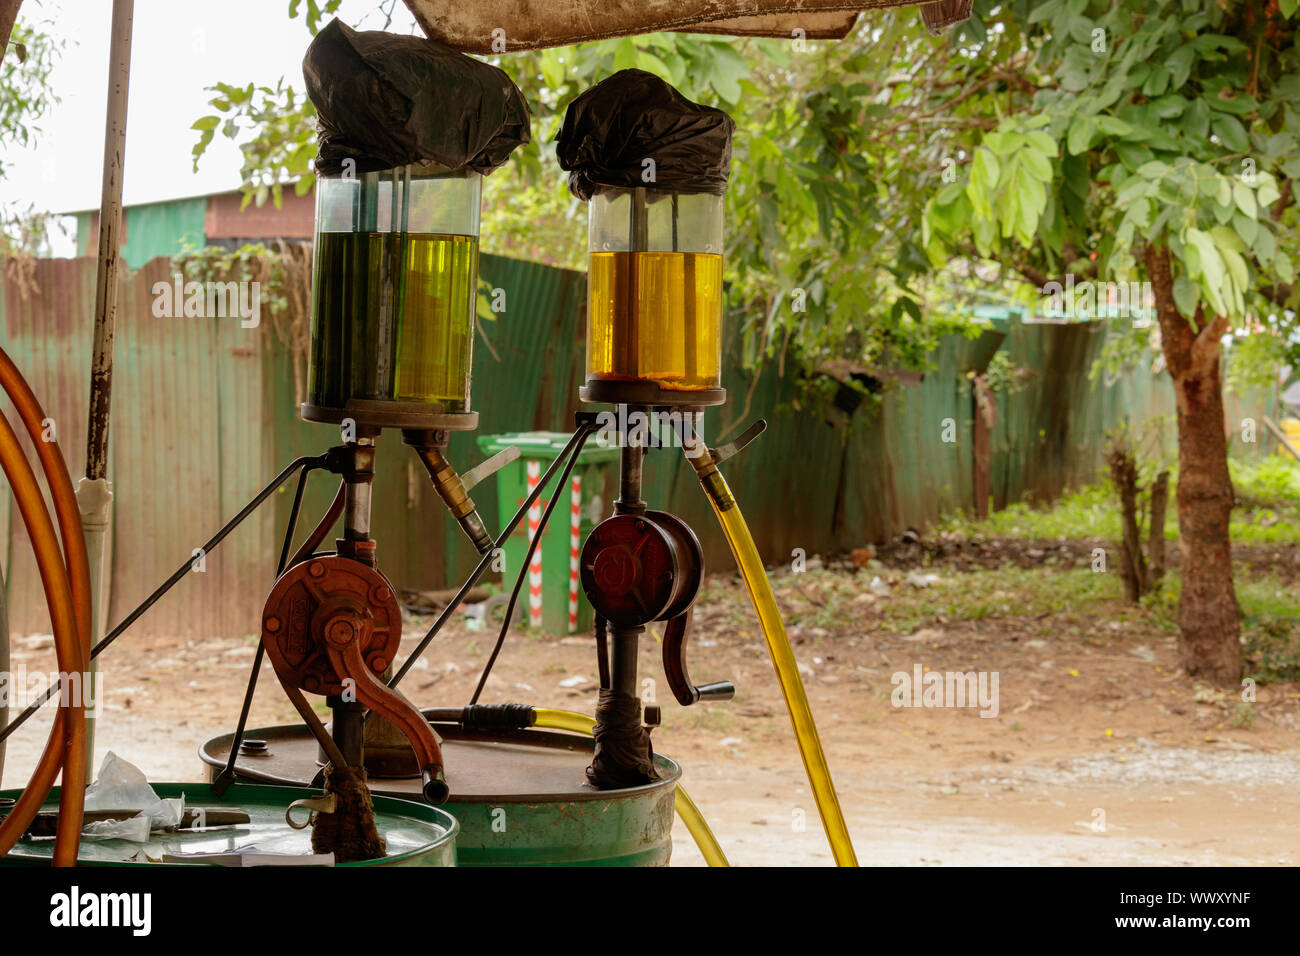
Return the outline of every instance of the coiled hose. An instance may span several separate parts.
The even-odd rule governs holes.
[[[43,432],[47,419],[33,392],[7,353],[0,349],[0,386],[7,392],[31,439],[43,469],[58,521],[57,534],[36,477],[9,422],[0,415],[0,460],[32,542],[49,609],[60,675],[78,675],[79,694],[64,693],[47,742],[27,787],[0,825],[0,857],[6,854],[28,828],[48,796],[58,774],[64,771],[52,865],[71,866],[76,864],[83,818],[87,754],[84,703],[90,648],[91,599],[88,560],[77,502],[67,467],[54,441],[46,441]]]
[[[679,782],[675,790],[675,808],[679,817],[687,828],[710,867],[726,867],[730,865],[715,837],[699,810]],[[533,708],[533,726],[544,728],[562,730],[589,736],[593,734],[595,719],[589,716],[567,711],[543,708]]]

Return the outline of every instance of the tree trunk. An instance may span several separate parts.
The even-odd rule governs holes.
[[[1186,673],[1219,683],[1238,683],[1241,677],[1240,612],[1234,589],[1229,530],[1234,494],[1228,469],[1220,361],[1220,339],[1229,329],[1226,318],[1218,315],[1208,322],[1198,308],[1195,327],[1179,314],[1173,300],[1173,279],[1168,249],[1147,247],[1146,261],[1157,309],[1164,357],[1175,388],[1178,431],[1179,470],[1177,493],[1182,587],[1179,614],[1181,660]]]
[[[1143,554],[1137,517],[1138,498],[1137,469],[1133,458],[1120,439],[1116,439],[1108,454],[1108,462],[1115,488],[1120,500],[1122,534],[1120,571],[1128,602],[1137,604],[1148,589],[1146,585],[1147,573]]]
[[[12,30],[15,24],[22,0],[0,0],[0,58],[2,58],[7,50]]]

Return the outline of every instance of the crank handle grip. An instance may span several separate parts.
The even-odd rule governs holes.
[[[724,680],[693,686],[696,701],[721,701],[734,699],[735,693],[735,686],[733,682]]]
[[[668,684],[679,704],[686,706],[702,701],[717,701],[734,699],[735,687],[731,681],[719,681],[696,685],[691,682],[685,658],[686,642],[691,613],[689,609],[684,613],[667,621],[662,643],[663,666]]]

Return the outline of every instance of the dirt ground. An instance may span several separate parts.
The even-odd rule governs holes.
[[[1242,705],[1239,692],[1205,687],[1180,672],[1174,634],[1139,613],[1120,613],[1104,603],[1030,615],[1007,593],[1006,612],[974,620],[946,619],[940,611],[945,588],[980,586],[980,561],[927,562],[934,579],[919,579],[907,554],[882,554],[886,565],[857,570],[849,562],[800,574],[781,572],[774,580],[861,863],[898,865],[1086,865],[1295,864],[1300,861],[1300,687],[1291,683],[1260,686],[1253,704]],[[825,865],[831,862],[764,644],[737,576],[712,576],[698,605],[690,662],[695,680],[732,679],[739,689],[734,702],[681,708],[662,687],[663,725],[654,733],[658,749],[684,765],[684,782],[734,864]],[[127,636],[104,657],[106,703],[97,738],[99,758],[110,748],[159,780],[202,778],[196,750],[203,739],[232,730],[255,645],[251,638],[216,640],[144,639]],[[593,644],[586,636],[551,637],[525,632],[511,635],[484,694],[484,702],[517,701],[592,712],[595,697]],[[402,687],[422,707],[467,702],[495,634],[461,619],[445,630]],[[891,676],[919,665],[937,671],[998,672],[998,716],[982,717],[972,708],[893,707]],[[20,787],[44,742],[48,714],[20,732],[10,747],[3,783]],[[252,726],[292,722],[293,714],[267,665],[253,709]],[[13,661],[35,671],[53,661],[48,636],[16,639]],[[888,612],[902,598],[935,602],[931,620],[901,628]],[[674,835],[674,865],[701,865],[701,858],[680,823]],[[662,682],[657,643],[645,641],[641,672]],[[412,614],[402,646],[410,651],[430,619]]]

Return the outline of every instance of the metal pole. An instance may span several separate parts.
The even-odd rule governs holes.
[[[113,4],[99,231],[95,324],[92,363],[86,477],[95,480],[107,478],[107,447],[120,246],[122,182],[123,178],[133,10],[133,0],[114,0]]]
[[[338,553],[373,567],[375,562],[373,546],[370,535],[371,508],[376,440],[373,435],[359,435],[354,443],[349,445],[350,461],[345,473],[344,538],[337,541]],[[332,714],[331,736],[350,767],[360,769],[364,766],[365,707],[356,700],[347,700],[345,695],[331,695],[326,698]]]
[[[77,496],[88,554],[92,601],[90,629],[92,644],[104,630],[109,590],[105,551],[112,509],[112,488],[107,479],[108,430],[110,413],[114,331],[118,297],[118,277],[122,212],[121,206],[134,0],[114,0],[112,14],[101,198],[94,337],[90,381],[86,475],[78,482]],[[93,715],[87,714],[87,783],[93,778],[95,722]],[[98,694],[97,665],[91,662],[88,685]]]

